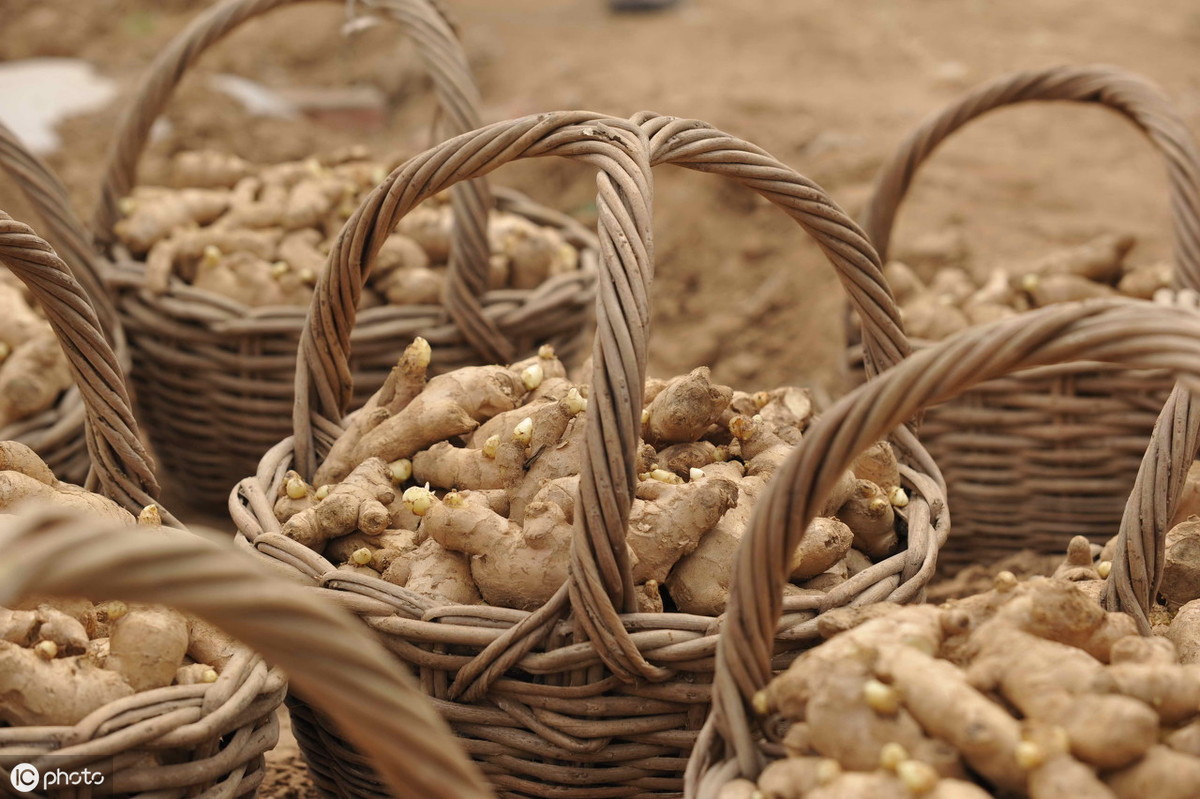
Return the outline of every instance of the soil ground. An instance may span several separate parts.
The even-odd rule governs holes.
[[[863,206],[875,172],[908,129],[968,87],[1010,70],[1069,63],[1109,62],[1138,72],[1162,85],[1194,130],[1200,121],[1200,73],[1193,58],[1200,41],[1200,9],[1190,0],[1161,0],[1151,5],[1111,0],[1012,1],[908,0],[867,4],[830,0],[685,0],[663,14],[611,15],[602,0],[442,0],[460,26],[481,86],[485,121],[567,107],[625,116],[644,109],[702,119],[759,145],[822,185],[853,215]],[[670,375],[707,362],[720,380],[751,389],[790,383],[815,386],[835,395],[840,388],[842,293],[816,246],[784,216],[748,192],[704,176],[659,169],[655,189],[656,277],[651,371]],[[930,241],[948,237],[965,240],[975,269],[1032,255],[1109,230],[1131,231],[1139,238],[1135,261],[1170,256],[1165,178],[1159,158],[1134,128],[1104,110],[1056,104],[1013,108],[976,123],[951,140],[922,172],[899,220],[894,254],[914,256]],[[346,10],[341,3],[305,3],[246,26],[205,56],[165,115],[172,125],[144,158],[142,176],[152,182],[170,152],[202,146],[230,150],[259,161],[284,160],[353,143],[365,144],[380,157],[412,152],[430,142],[431,101],[413,51],[383,25],[347,41],[339,31]],[[183,0],[7,0],[0,60],[48,55],[86,58],[119,83],[122,93],[113,107],[63,124],[64,146],[49,158],[83,209],[89,210],[117,111],[155,52],[206,3]],[[387,93],[389,108],[380,125],[321,125],[244,117],[234,102],[205,88],[203,76],[229,71],[277,87],[375,85]],[[495,180],[522,189],[544,204],[591,220],[595,179],[586,169],[560,161],[506,167]],[[780,280],[770,312],[748,314],[743,307],[765,283]],[[9,185],[1,185],[0,207],[31,219]],[[695,334],[719,322],[730,332],[714,345]]]

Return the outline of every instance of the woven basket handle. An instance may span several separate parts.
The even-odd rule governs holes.
[[[29,227],[0,210],[0,261],[23,281],[49,321],[68,359],[74,380],[84,402],[87,445],[92,464],[92,479],[97,481],[102,492],[134,512],[155,501],[159,490],[151,460],[141,440],[119,361],[103,332],[98,318],[87,294],[52,248]],[[169,523],[175,523],[170,514],[163,514]]]
[[[974,328],[914,353],[903,363],[844,397],[814,423],[801,443],[780,467],[755,510],[736,560],[732,590],[717,655],[713,720],[725,741],[733,746],[745,774],[757,773],[757,753],[752,745],[750,700],[772,677],[770,662],[782,605],[782,590],[788,579],[787,553],[794,552],[806,528],[837,479],[861,452],[924,408],[949,399],[981,383],[1029,367],[1075,361],[1099,361],[1134,368],[1170,368],[1192,390],[1200,386],[1200,315],[1180,309],[1154,307],[1128,299],[1049,306],[1002,322]],[[1108,579],[1118,587],[1120,597],[1131,596],[1127,575],[1114,567]],[[1152,542],[1142,541],[1161,557],[1166,533],[1162,531]],[[900,568],[903,553],[876,566]],[[1124,539],[1120,548],[1139,545]]]
[[[69,266],[74,277],[83,285],[111,341],[117,343],[120,335],[116,309],[100,275],[100,260],[91,242],[91,236],[73,209],[66,188],[44,162],[31,153],[9,128],[0,123],[0,166],[19,187],[40,216],[46,238]]]
[[[158,118],[186,71],[207,49],[243,23],[275,9],[307,0],[223,0],[202,13],[157,56],[143,79],[134,100],[118,124],[92,225],[99,240],[111,243],[115,223],[120,219],[119,200],[130,193],[136,181],[137,166],[146,145],[152,124]],[[487,218],[492,202],[486,183],[479,181],[457,187],[453,194],[454,221],[445,300],[447,311],[470,343],[487,361],[508,360],[513,356],[512,345],[483,313],[479,298],[487,290],[490,249],[487,236]],[[432,80],[444,119],[440,127],[446,136],[480,127],[479,96],[465,55],[451,25],[431,0],[366,0],[365,5],[395,20],[415,43]]]
[[[0,517],[0,550],[6,554],[0,569],[0,605],[9,606],[23,596],[51,594],[167,605],[201,617],[246,643],[288,673],[291,684],[308,700],[330,716],[352,742],[368,755],[395,795],[425,799],[482,799],[493,795],[476,767],[467,758],[447,726],[421,694],[410,674],[347,612],[321,600],[310,591],[264,571],[228,542],[228,537],[212,531],[165,529],[158,534],[42,507],[28,507],[15,516]]]
[[[1158,87],[1138,76],[1110,66],[1060,67],[1019,72],[983,84],[924,121],[899,147],[877,177],[874,190],[863,217],[863,227],[885,261],[888,257],[891,233],[897,211],[920,165],[944,139],[973,119],[1000,107],[1027,101],[1067,101],[1099,103],[1125,116],[1153,142],[1164,158],[1169,179],[1176,254],[1176,281],[1183,287],[1200,288],[1200,155],[1192,135]]]

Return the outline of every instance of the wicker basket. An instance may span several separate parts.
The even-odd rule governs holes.
[[[318,293],[303,340],[297,386],[296,435],[275,446],[229,499],[240,541],[268,562],[359,614],[389,649],[417,670],[422,686],[503,797],[678,797],[684,765],[707,710],[718,619],[699,615],[634,613],[624,537],[632,496],[649,318],[648,289],[651,277],[649,167],[668,162],[734,179],[778,205],[819,241],[864,317],[870,350],[884,366],[901,359],[907,348],[874,253],[856,226],[814,185],[760,150],[697,121],[642,115],[632,122],[581,112],[559,112],[497,124],[446,142],[400,166],[350,220]],[[444,606],[379,579],[347,573],[281,533],[271,505],[287,468],[309,474],[342,428],[339,420],[350,395],[347,362],[364,264],[404,214],[432,193],[521,157],[567,156],[597,166],[604,278],[600,283],[586,439],[591,456],[582,463],[578,506],[604,512],[577,514],[570,578],[549,602],[534,613],[483,606]],[[829,607],[878,599],[913,600],[932,574],[947,522],[936,466],[904,469],[912,494],[908,548],[819,599],[797,600],[777,636],[777,659],[785,664],[815,636],[815,614]],[[340,742],[335,728],[295,705],[294,728],[325,792],[340,796],[382,796],[364,760]],[[919,446],[904,429],[898,439],[924,464]]]
[[[63,256],[72,273],[84,287],[110,343],[116,352],[122,366],[127,367],[128,354],[123,333],[117,320],[116,311],[99,276],[95,252],[85,228],[72,211],[66,189],[46,165],[29,152],[7,127],[0,125],[0,166],[21,189],[41,218],[48,239]],[[34,449],[61,479],[78,484],[86,483],[91,464],[84,437],[85,402],[78,389],[73,387],[64,392],[52,409],[0,429],[0,440],[17,440]]]
[[[987,380],[1033,366],[1088,360],[1130,367],[1167,369],[1184,380],[1192,393],[1200,388],[1200,314],[1175,308],[1156,308],[1144,302],[1114,300],[1053,306],[965,332],[925,349],[841,400],[810,428],[804,441],[780,469],[757,509],[738,556],[737,576],[717,654],[713,709],[688,770],[686,796],[690,799],[715,799],[724,785],[737,777],[756,778],[766,761],[783,756],[779,730],[763,729],[752,708],[753,696],[768,684],[778,666],[771,635],[781,620],[781,591],[787,578],[785,554],[795,545],[836,475],[878,437],[925,407],[955,396]],[[1155,597],[1165,543],[1166,523],[1184,481],[1179,466],[1190,461],[1200,440],[1200,408],[1188,392],[1178,391],[1163,415],[1131,498],[1104,597],[1106,608],[1132,613],[1146,635],[1150,630],[1146,615]],[[1164,514],[1156,519],[1140,513],[1149,504],[1160,505]]]
[[[942,561],[951,567],[992,560],[1019,549],[1059,552],[1071,535],[1082,534],[1096,541],[1109,537],[1119,521],[1153,425],[1174,381],[1164,372],[1132,371],[1107,365],[1076,363],[1042,368],[988,382],[925,414],[920,436],[946,477],[955,529]],[[864,217],[864,228],[886,261],[894,217],[918,168],[940,142],[969,121],[999,107],[1022,102],[1064,100],[1101,104],[1123,115],[1140,128],[1162,153],[1169,177],[1176,244],[1176,278],[1184,287],[1200,287],[1200,156],[1192,136],[1157,89],[1140,78],[1109,67],[1054,68],[1017,73],[980,86],[922,123],[900,146],[880,174]]]
[[[202,791],[195,796],[252,796],[263,774],[263,753],[276,743],[278,730],[275,714],[285,695],[285,682],[280,672],[272,671],[248,649],[232,657],[215,684],[168,687],[142,693],[105,705],[72,727],[15,727],[0,729],[0,755],[18,756],[37,765],[39,755],[54,753],[53,764],[64,768],[68,755],[73,765],[114,769],[124,790],[135,792],[170,789]],[[153,502],[158,488],[132,412],[119,363],[101,332],[99,321],[83,290],[51,248],[28,227],[0,214],[0,260],[24,281],[45,312],[66,352],[85,407],[84,439],[93,466],[94,481],[103,493],[135,511]],[[139,553],[149,540],[143,533],[123,559],[108,563],[109,575],[132,579],[149,574],[162,579]],[[1,574],[5,580],[37,579],[42,573],[25,571],[7,546]],[[177,765],[148,766],[139,762],[143,753],[170,748],[182,756]],[[49,541],[39,541],[35,553],[45,558],[80,554],[65,544],[60,548]],[[180,578],[174,582],[185,593],[193,582]],[[179,525],[172,515],[163,510],[164,522]],[[95,526],[94,520],[75,524],[76,529]],[[75,589],[66,582],[57,587]]]
[[[109,523],[101,525],[56,509],[37,508],[0,519],[0,546],[6,553],[5,570],[0,573],[0,604],[10,604],[24,596],[52,594],[143,602],[171,606],[195,615],[252,644],[262,655],[288,672],[292,686],[335,719],[353,741],[372,757],[394,795],[421,799],[481,799],[490,795],[481,777],[454,742],[445,724],[418,693],[416,684],[348,613],[331,607],[302,588],[264,573],[249,559],[232,550],[226,536],[196,529],[199,535],[170,530],[148,539],[145,533]],[[189,720],[161,736],[146,737],[134,747],[183,745],[203,728],[227,727],[216,721],[220,716],[260,720],[258,729],[237,733],[222,745],[226,759],[240,762],[246,753],[269,746],[275,732],[274,713],[252,691],[255,683],[280,685],[279,672],[267,672],[253,656],[254,681],[219,683],[200,691],[192,686],[141,694],[142,716],[154,712],[155,722],[173,716]],[[176,772],[228,774],[208,789],[198,777],[184,786],[203,789],[186,795],[212,798],[252,795],[261,773],[256,764],[221,764],[215,756],[176,767]],[[147,791],[146,796],[185,795],[182,790],[162,794],[173,786],[169,771],[132,768],[117,772],[111,786],[117,791]],[[9,740],[18,730],[0,730],[0,765],[45,749],[52,732],[42,727],[17,744]],[[115,736],[136,733],[134,726],[117,724],[84,745],[93,748],[112,743],[105,756],[121,760],[137,752]],[[82,746],[78,736],[55,741],[59,757]],[[134,560],[144,568],[126,568]]]
[[[266,449],[290,432],[296,350],[307,309],[281,306],[255,308],[174,279],[164,295],[147,289],[144,265],[109,240],[110,279],[131,346],[140,413],[167,472],[186,486],[186,496],[208,504],[223,503],[237,477],[252,471]],[[455,231],[444,305],[381,306],[366,311],[355,335],[354,381],[363,399],[380,386],[397,354],[396,343],[420,334],[433,344],[435,368],[446,370],[473,363],[513,361],[549,342],[567,359],[577,351],[594,294],[596,254],[594,237],[578,224],[509,191],[496,197],[499,207],[555,227],[581,252],[580,270],[552,278],[534,290],[486,290],[488,269],[487,214],[494,202],[485,183],[477,180],[454,190]],[[244,21],[300,0],[223,0],[200,16],[157,57],[118,130],[94,223],[99,236],[108,240],[119,215],[118,202],[135,184],[136,167],[152,125],[185,71],[210,46]],[[447,135],[478,127],[478,95],[455,33],[429,0],[379,0],[368,5],[396,22],[413,38],[434,81]]]

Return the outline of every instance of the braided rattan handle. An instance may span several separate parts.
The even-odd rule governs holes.
[[[924,121],[898,148],[876,179],[874,191],[863,217],[863,227],[885,261],[896,214],[920,165],[944,139],[973,119],[995,109],[1026,101],[1070,101],[1102,104],[1125,116],[1150,138],[1163,155],[1169,179],[1175,240],[1177,282],[1187,288],[1200,288],[1200,155],[1192,134],[1157,87],[1138,76],[1107,65],[1078,67],[1060,67],[1019,72],[985,83]]]
[[[0,166],[21,189],[40,216],[46,238],[69,266],[73,274],[87,292],[111,341],[116,345],[121,338],[115,305],[106,288],[100,272],[100,260],[85,226],[74,212],[66,189],[58,178],[40,159],[33,155],[9,128],[0,123]]]
[[[275,9],[307,0],[223,0],[201,14],[157,56],[139,87],[134,100],[118,124],[93,221],[96,236],[102,241],[111,241],[113,227],[120,217],[118,202],[133,189],[137,168],[151,129],[186,71],[207,49],[243,23]],[[511,360],[512,346],[484,313],[478,299],[487,289],[490,250],[487,235],[487,217],[492,201],[485,182],[480,181],[458,186],[453,194],[454,226],[445,298],[447,310],[471,345],[488,361]],[[447,136],[476,128],[481,124],[479,94],[471,75],[469,65],[454,31],[436,5],[427,0],[369,0],[364,4],[395,20],[414,41],[432,81],[444,117],[440,126]]]
[[[414,681],[354,618],[301,587],[266,573],[228,543],[227,536],[201,531],[149,530],[92,521],[54,509],[30,508],[16,516],[0,517],[0,550],[6,554],[0,568],[0,605],[11,605],[20,597],[36,594],[82,595],[97,600],[114,599],[168,605],[203,618],[251,646],[288,673],[292,685],[309,701],[328,714],[372,762],[397,795],[425,799],[480,799],[493,795],[453,738],[445,723],[421,695]]]
[[[156,501],[158,487],[150,458],[141,440],[118,358],[105,337],[89,297],[54,250],[29,227],[0,211],[0,261],[23,281],[49,321],[69,361],[72,374],[85,405],[87,445],[95,478],[104,494],[135,511]],[[169,523],[175,521],[166,513]]]
[[[774,637],[782,608],[782,590],[788,579],[786,554],[795,550],[807,526],[838,477],[872,443],[926,407],[951,398],[983,382],[1029,367],[1083,360],[1113,363],[1132,368],[1169,368],[1193,390],[1200,385],[1200,315],[1180,309],[1155,307],[1136,301],[1116,300],[1050,306],[1000,323],[974,328],[911,355],[906,361],[849,394],[822,415],[807,432],[804,440],[780,467],[756,509],[737,556],[731,595],[717,655],[713,720],[725,741],[735,748],[741,770],[756,774],[758,756],[752,742],[749,702],[770,680]],[[1115,567],[1109,577],[1121,597],[1132,596],[1129,573]],[[1141,542],[1161,555],[1166,531],[1160,531],[1155,540]],[[1121,549],[1137,544],[1123,539]]]

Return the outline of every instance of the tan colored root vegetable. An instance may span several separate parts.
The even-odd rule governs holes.
[[[671,570],[681,558],[695,551],[702,538],[737,501],[739,492],[735,483],[720,478],[706,477],[694,482],[672,486],[662,499],[655,502],[634,501],[626,540],[635,557],[633,576],[636,584],[652,580],[660,583],[666,580]]]
[[[928,285],[928,291],[932,294],[947,298],[957,305],[965,303],[969,298],[977,292],[976,286],[965,270],[957,267],[947,267],[937,271]]]
[[[1200,759],[1189,757],[1166,746],[1159,745],[1152,748],[1143,759],[1126,768],[1105,776],[1105,782],[1119,799],[1192,799],[1200,794]]]
[[[924,283],[908,265],[899,261],[891,261],[883,266],[883,274],[897,302],[903,305],[918,295],[925,293],[927,289]]]
[[[217,671],[207,664],[199,663],[192,663],[180,667],[175,674],[174,685],[186,685],[207,684],[215,682],[219,675]]]
[[[285,475],[284,480],[280,486],[279,493],[274,506],[274,514],[278,521],[285,523],[294,516],[313,507],[315,502],[313,489],[293,470],[289,470]]]
[[[0,367],[0,428],[50,408],[61,394],[72,384],[72,378],[67,359],[55,337],[50,335],[33,339],[15,347],[9,356]]]
[[[699,367],[688,374],[672,380],[646,407],[643,426],[644,436],[648,443],[659,445],[695,441],[702,437],[708,428],[715,423],[732,399],[732,390],[727,387],[712,384],[708,367]]]
[[[1157,740],[1158,720],[1150,706],[1124,696],[1094,695],[1095,689],[1103,684],[1106,672],[1103,664],[1080,649],[1025,633],[998,621],[984,625],[974,637],[982,648],[976,656],[969,672],[970,683],[983,690],[997,688],[1025,717],[1062,729],[1075,756],[1101,769],[1120,768],[1141,757]]]
[[[1081,301],[1088,299],[1099,299],[1115,297],[1117,293],[1111,286],[1091,281],[1084,277],[1072,274],[1056,274],[1038,275],[1030,274],[1022,278],[1021,285],[1031,298],[1035,306],[1040,307],[1057,303]]]
[[[25,647],[32,646],[39,622],[37,613],[32,610],[14,610],[0,607],[0,641],[4,641]]]
[[[1193,600],[1182,607],[1171,622],[1167,632],[1167,636],[1177,649],[1181,664],[1200,664],[1200,600]]]
[[[775,761],[767,765],[758,778],[757,787],[764,799],[801,799],[822,785],[827,785],[838,779],[842,774],[842,768],[836,760],[820,757],[798,757]]]
[[[850,549],[854,537],[851,529],[838,519],[829,517],[817,517],[809,525],[801,539],[800,544],[793,556],[791,578],[795,580],[805,580],[812,578],[833,567],[844,557]]]
[[[371,535],[382,533],[389,526],[392,516],[389,506],[397,499],[387,464],[378,458],[367,458],[341,482],[331,488],[327,496],[315,505],[290,518],[282,527],[283,534],[315,550],[320,550],[325,541],[356,531]]]
[[[728,456],[715,445],[708,441],[699,441],[672,445],[664,449],[656,455],[655,462],[665,469],[682,478],[687,478],[693,468],[701,468],[715,462],[723,460]]]
[[[135,254],[145,253],[157,242],[171,234],[174,230],[194,224],[209,224],[229,208],[231,194],[226,191],[207,189],[184,189],[179,191],[146,193],[136,189],[132,197],[123,202],[123,210],[127,211],[126,217],[115,224],[114,229],[121,241]]]
[[[1074,759],[1068,751],[1069,736],[1061,728],[1027,724],[1019,756],[1029,769],[1028,793],[1031,799],[1055,799],[1068,796],[1080,799],[1115,799],[1114,795],[1097,776],[1093,769]]]
[[[8,347],[10,351],[29,341],[53,335],[47,322],[35,311],[26,298],[22,286],[0,283],[0,341]]]
[[[397,225],[396,231],[419,244],[432,263],[445,263],[448,259],[451,242],[452,218],[451,209],[447,206],[433,205],[426,203],[414,209],[403,217]]]
[[[885,492],[876,484],[868,480],[859,479],[856,485],[854,494],[837,510],[837,517],[847,525],[854,534],[854,546],[876,560],[892,555],[898,545],[898,537],[895,531],[895,520],[892,502]]]
[[[951,298],[928,292],[911,298],[901,309],[901,316],[906,330],[914,339],[941,340],[965,329],[969,326],[969,321]]]
[[[1115,284],[1120,277],[1123,260],[1136,241],[1133,236],[1126,234],[1104,234],[1082,245],[1057,251],[1027,265],[1021,270],[1021,274],[1044,276],[1066,275],[1081,278],[1094,283]]]
[[[33,450],[23,443],[12,441],[2,441],[0,445],[0,472],[7,471],[13,471],[33,478],[49,486],[54,486],[58,481],[50,469]]]
[[[1158,593],[1165,599],[1168,611],[1176,611],[1188,602],[1200,598],[1200,519],[1184,521],[1169,530],[1166,537],[1162,577]]]
[[[81,654],[87,649],[89,637],[84,625],[76,619],[48,605],[40,605],[36,612],[38,623],[34,641],[49,641],[54,643],[59,655]]]
[[[1016,754],[1021,738],[1019,723],[1002,708],[971,687],[964,674],[950,663],[935,658],[911,646],[900,645],[882,649],[875,670],[880,679],[900,690],[902,704],[928,733],[954,746],[973,769],[995,785],[1010,791],[1024,791],[1027,780],[1026,770],[1020,765]]]
[[[52,486],[17,471],[0,472],[0,509],[10,507],[21,501],[33,499],[46,500],[58,505],[84,511],[102,519],[118,520],[131,525],[134,521],[134,516],[109,499],[69,484],[59,482]]]
[[[127,613],[113,624],[109,640],[109,654],[104,663],[104,668],[119,673],[135,692],[172,684],[189,646],[188,622],[179,613],[161,608],[138,608]]]
[[[784,437],[789,429],[794,430],[798,433],[806,429],[813,416],[814,411],[811,392],[809,390],[795,387],[785,387],[766,393],[767,400],[758,411],[763,420],[774,429],[777,435]],[[785,439],[791,445],[798,443],[799,437]]]
[[[1169,263],[1159,262],[1136,267],[1125,273],[1121,278],[1117,286],[1118,291],[1123,295],[1140,299],[1150,300],[1158,290],[1171,287],[1174,277],[1174,269]]]
[[[377,286],[391,304],[437,305],[441,302],[445,284],[445,278],[443,272],[421,267],[410,268],[392,271],[385,279],[378,282]]]
[[[0,640],[0,722],[16,726],[74,725],[95,710],[107,704],[132,695],[134,691],[119,674],[98,667],[84,656],[45,660],[33,650]]]
[[[199,618],[189,617],[187,621],[188,627],[188,635],[187,656],[196,662],[209,664],[220,673],[241,647],[235,640],[218,628]]]
[[[181,152],[173,158],[171,167],[172,185],[177,187],[212,188],[232,188],[249,173],[249,164],[235,155],[223,152],[210,150]]]
[[[404,587],[418,594],[444,603],[455,604],[480,604],[482,600],[473,580],[468,556],[447,550],[431,538],[425,541],[406,559],[397,559],[383,576],[386,581],[390,574],[402,564],[407,574]]]
[[[900,485],[900,479],[898,461],[890,444],[885,441],[879,441],[857,458],[851,466],[851,470],[857,478],[869,481],[877,485],[886,493],[892,488]]]
[[[364,433],[348,459],[353,463],[378,456],[386,461],[412,457],[417,452],[437,442],[470,432],[481,422],[499,413],[515,408],[525,394],[525,389],[519,378],[501,366],[464,367],[429,380],[424,390],[403,408]]]

